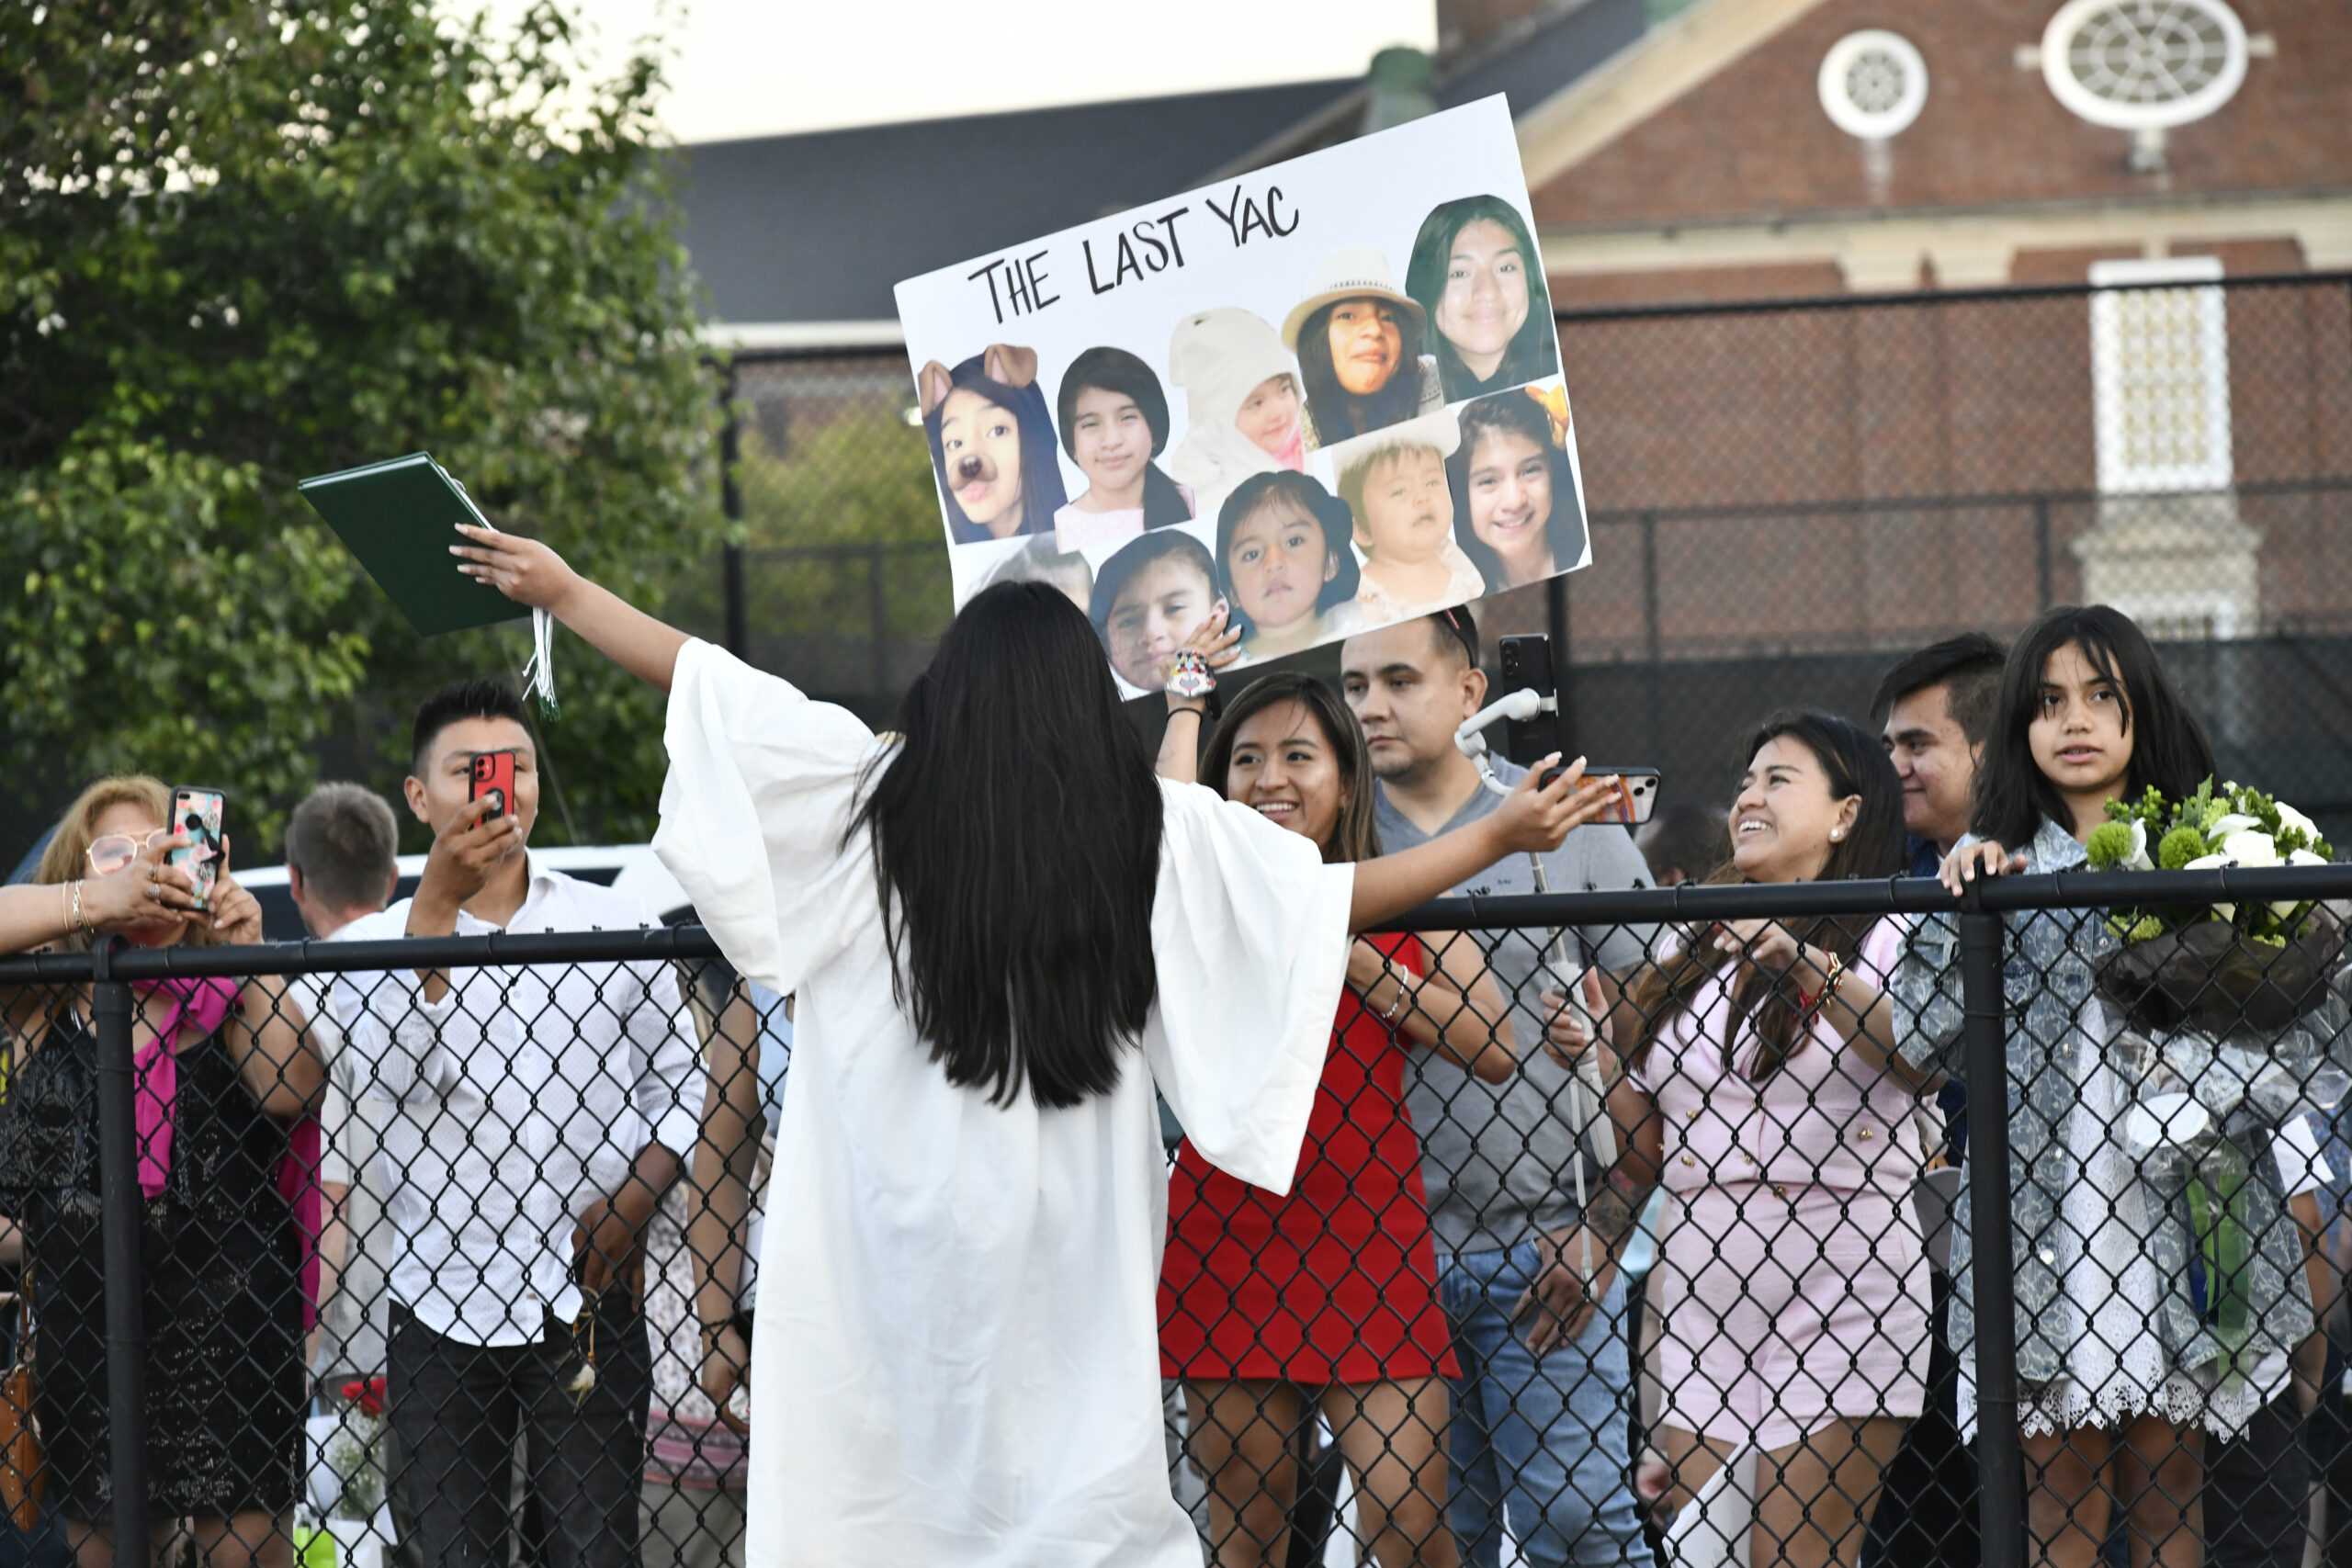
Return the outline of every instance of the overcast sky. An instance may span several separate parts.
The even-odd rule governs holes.
[[[933,117],[1358,74],[1376,50],[1396,43],[1434,47],[1434,0],[1168,0],[1150,6],[1107,0],[571,0],[610,51],[657,29],[673,49],[664,120],[678,141],[698,141]],[[528,0],[488,0],[494,19],[520,16]],[[451,12],[470,10],[482,0],[446,0]]]

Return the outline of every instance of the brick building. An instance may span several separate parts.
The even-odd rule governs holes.
[[[2014,627],[2051,597],[2108,599],[2177,639],[2352,629],[2352,547],[2340,480],[2352,473],[2352,316],[2345,287],[2243,282],[2352,267],[2352,10],[2328,0],[1703,0],[1519,118],[1521,140],[1562,332],[1596,534],[1596,563],[1571,589],[1577,659],[1694,658],[1894,647],[1959,626]],[[1653,308],[1794,298],[1819,308],[1690,314]],[[2086,296],[2088,282],[2138,288]]]

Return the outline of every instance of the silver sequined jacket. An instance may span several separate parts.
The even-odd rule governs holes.
[[[2096,964],[2119,945],[2099,909],[2048,909],[2009,914],[2002,970],[2008,1028],[2006,1045],[2018,1376],[2023,1383],[2046,1383],[2067,1374],[2068,1349],[2081,1331],[2062,1282],[2065,1269],[2080,1261],[2081,1243],[2061,1221],[2061,1196],[2086,1175],[2065,1137],[2083,1053],[2106,1051],[2115,1028],[2111,1013],[2093,998]],[[2290,1348],[2310,1333],[2312,1321],[2298,1228],[2285,1211],[2278,1174],[2266,1138],[2248,1146],[2246,1227],[2256,1246],[2240,1283],[2251,1317],[2247,1353]],[[1912,1066],[1962,1077],[1962,999],[1957,918],[1934,914],[1913,926],[1890,984],[1898,1050]],[[2192,1369],[2212,1359],[2223,1348],[2197,1310],[2189,1275],[2195,1241],[2180,1174],[2153,1171],[2146,1194],[2147,1233],[2142,1238],[2162,1284],[2151,1315],[2171,1368]],[[1972,1362],[1974,1330],[1971,1195],[1964,1186],[1956,1207],[1951,1263],[1955,1283],[1949,1333],[1955,1353]],[[2081,868],[2086,852],[2062,827],[2047,818],[2025,852],[2028,874]],[[1972,1122],[1981,1126],[1988,1110],[1972,1106]]]

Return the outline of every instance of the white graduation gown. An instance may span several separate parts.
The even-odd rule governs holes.
[[[1007,1568],[1200,1568],[1198,1538],[1169,1490],[1158,1372],[1156,1290],[1166,1225],[1166,1172],[1152,1089],[1156,1084],[1205,1156],[1239,1179],[1280,1193],[1290,1187],[1344,981],[1352,868],[1323,865],[1313,845],[1196,785],[1164,784],[1165,834],[1152,919],[1159,998],[1116,1089],[1071,1110],[999,1105],[949,1084],[893,1000],[868,835],[842,843],[862,771],[880,744],[857,718],[695,641],[681,652],[667,716],[668,773],[655,847],[738,969],[796,1001],[796,1044],[768,1194],[752,1382],[748,1551],[753,1568],[1000,1564]]]

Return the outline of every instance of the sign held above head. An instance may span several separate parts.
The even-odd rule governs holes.
[[[1499,96],[903,281],[896,289],[938,486],[957,604],[999,581],[1047,580],[1086,605],[1125,692],[1160,692],[1179,650],[1220,607],[1241,634],[1242,662],[1284,657],[1370,627],[1580,569],[1591,559],[1567,394],[1509,106]]]

